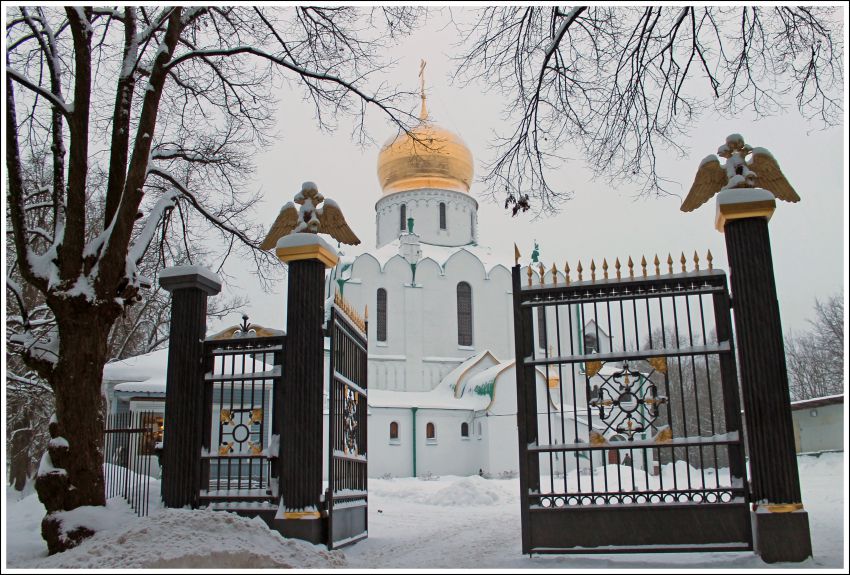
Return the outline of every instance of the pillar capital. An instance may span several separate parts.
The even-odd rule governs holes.
[[[170,292],[180,289],[194,288],[202,290],[208,295],[216,295],[221,291],[222,283],[218,275],[207,268],[202,266],[192,265],[185,265],[181,266],[173,266],[163,269],[159,274],[159,282],[162,287]]]
[[[313,233],[295,233],[279,238],[276,247],[276,255],[283,262],[287,263],[300,260],[318,260],[330,269],[338,262],[338,253],[323,237]]]
[[[722,191],[716,195],[716,212],[715,227],[719,232],[724,233],[726,223],[732,220],[750,218],[763,217],[769,220],[774,212],[776,205],[774,193],[760,188],[737,188]]]

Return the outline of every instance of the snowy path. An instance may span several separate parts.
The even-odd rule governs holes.
[[[477,477],[443,477],[434,482],[414,479],[370,480],[369,539],[342,550],[329,553],[322,547],[282,538],[258,520],[245,520],[224,512],[164,510],[140,521],[126,508],[122,525],[110,531],[104,531],[76,549],[48,558],[38,529],[44,509],[33,494],[22,499],[7,489],[4,559],[8,567],[47,568],[159,567],[178,568],[228,567],[233,568],[278,567],[366,569],[384,568],[549,569],[661,569],[712,568],[728,570],[750,568],[839,568],[846,565],[847,510],[843,453],[829,453],[818,457],[802,456],[798,459],[805,507],[809,513],[815,557],[801,564],[766,564],[751,553],[690,553],[670,554],[522,556],[517,480],[487,480]]]

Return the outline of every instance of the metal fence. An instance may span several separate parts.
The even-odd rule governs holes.
[[[520,441],[527,552],[577,551],[684,550],[708,545],[715,549],[746,549],[751,547],[746,505],[747,497],[726,277],[723,271],[708,269],[662,274],[656,265],[656,274],[624,277],[596,279],[539,283],[520,286],[519,267],[514,272],[518,351],[519,424],[525,435]],[[707,521],[715,527],[696,527]]]
[[[281,379],[284,338],[280,336],[268,337],[247,337],[205,341],[205,385],[204,400],[206,421],[203,428],[204,433],[200,490],[200,502],[208,504],[239,504],[247,502],[274,502],[276,478],[272,464],[277,454],[277,432],[273,401],[274,391]]]
[[[139,516],[146,516],[150,510],[151,483],[158,482],[159,468],[158,448],[162,440],[163,416],[162,412],[142,411],[107,415],[104,444],[104,476],[107,499],[120,496],[126,500]],[[155,498],[159,496],[158,489],[154,493]]]

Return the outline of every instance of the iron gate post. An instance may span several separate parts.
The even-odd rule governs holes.
[[[812,554],[808,515],[803,508],[795,449],[786,363],[767,222],[776,208],[772,192],[758,189],[747,190],[733,189],[718,193],[716,227],[725,235],[730,273],[745,422],[751,477],[752,520],[755,550],[767,563],[803,561]]]
[[[538,443],[538,432],[536,382],[535,367],[525,365],[525,358],[533,356],[533,325],[531,308],[522,308],[520,267],[518,263],[512,269],[512,287],[515,348],[515,363],[517,406],[517,431],[518,435],[522,542],[522,553],[531,554],[531,540],[529,516],[529,492],[540,492],[539,456],[535,453],[529,455],[528,446]]]
[[[323,354],[324,292],[325,269],[334,266],[338,259],[335,250],[317,234],[297,233],[280,238],[276,248],[277,257],[288,265],[287,315],[287,344],[284,352],[283,381],[274,400],[280,422],[280,450],[278,460],[279,506],[274,526],[285,536],[306,540],[315,544],[327,542],[326,514],[322,504],[324,368]]]
[[[172,294],[163,438],[161,494],[165,507],[180,508],[188,505],[198,507],[201,465],[204,379],[203,364],[203,343],[206,331],[207,297],[221,292],[221,282],[218,276],[208,269],[198,266],[177,266],[164,269],[159,275],[160,285]]]

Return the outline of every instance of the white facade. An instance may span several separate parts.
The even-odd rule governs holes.
[[[478,245],[477,201],[465,191],[427,187],[386,192],[376,203],[376,247],[371,250],[342,247],[340,263],[328,273],[326,298],[338,290],[356,311],[368,309],[369,474],[373,476],[501,474],[518,471],[512,289],[510,267],[494,260],[488,248]],[[559,420],[552,428],[561,429],[562,406],[558,402],[559,390],[548,385],[549,374],[538,370],[538,397],[541,429],[548,428],[547,417]],[[554,311],[546,318],[549,341],[556,341]],[[560,336],[570,333],[569,318],[561,317]],[[572,419],[562,427],[575,430]],[[543,317],[535,313],[535,327]],[[577,329],[572,338],[582,337]],[[563,411],[572,414],[570,404]],[[579,405],[585,400],[582,390]]]

